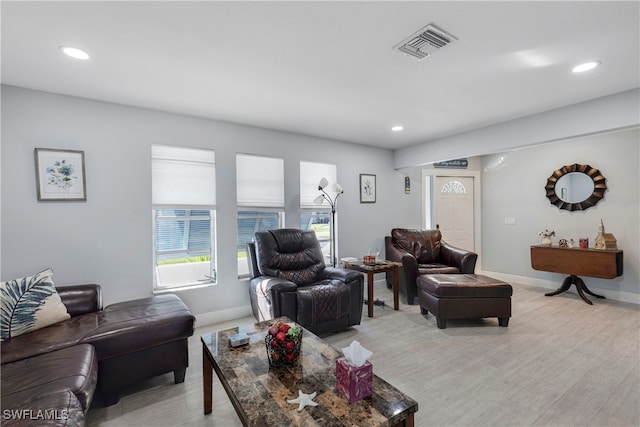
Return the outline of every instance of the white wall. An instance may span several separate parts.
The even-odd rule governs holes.
[[[530,260],[530,246],[541,243],[537,233],[545,229],[555,230],[554,245],[560,238],[573,239],[577,242],[580,237],[588,237],[593,247],[601,217],[607,231],[614,234],[624,254],[623,276],[610,280],[583,277],[588,287],[607,298],[640,304],[640,175],[638,165],[640,161],[640,129],[636,128],[602,133],[488,155],[469,158],[469,167],[465,170],[434,170],[431,164],[403,170],[406,174],[415,175],[422,169],[429,173],[458,173],[462,175],[480,172],[481,183],[479,256],[476,271],[510,282],[557,289],[566,275],[532,270]],[[608,188],[599,204],[584,211],[569,212],[552,205],[546,196],[545,187],[547,180],[555,170],[574,163],[588,164],[597,169],[605,176]],[[515,225],[505,225],[505,217],[515,218]],[[425,189],[416,187],[414,191],[422,193]]]
[[[412,167],[451,159],[486,155],[565,139],[570,137],[585,136],[607,131],[634,127],[640,125],[640,88],[623,92],[500,123],[434,140],[394,151],[394,164],[396,168]]]
[[[392,151],[310,137],[52,94],[2,85],[1,228],[2,232],[0,269],[3,281],[52,267],[56,284],[97,282],[102,285],[106,304],[150,295],[152,287],[151,178],[150,161],[151,145],[155,143],[214,149],[216,153],[218,220],[218,286],[179,293],[195,314],[223,313],[224,318],[247,312],[248,300],[247,283],[237,280],[236,245],[235,158],[237,152],[261,154],[282,157],[285,161],[286,224],[291,227],[298,227],[299,185],[299,160],[337,163],[338,180],[345,190],[338,203],[340,256],[362,256],[372,247],[382,247],[384,235],[394,226],[420,227],[419,192],[404,194],[404,174],[394,170]],[[85,154],[87,193],[87,202],[37,202],[33,153],[35,147],[83,150]],[[377,204],[359,203],[359,173],[377,174]]]
[[[150,168],[150,146],[157,143],[216,149],[218,181],[218,286],[179,293],[195,313],[212,321],[248,314],[247,283],[236,277],[235,154],[241,152],[279,156],[285,159],[286,226],[297,227],[299,196],[299,160],[311,160],[337,163],[339,180],[346,193],[338,201],[340,256],[360,256],[373,247],[383,248],[383,237],[394,227],[421,227],[422,198],[421,167],[395,170],[391,151],[303,136],[10,87],[2,86],[1,220],[0,279],[5,280],[53,267],[56,284],[96,282],[103,285],[106,304],[150,295],[152,283],[152,258]],[[554,287],[563,277],[530,269],[529,246],[538,242],[537,233],[544,228],[554,228],[560,237],[588,236],[593,242],[600,217],[625,253],[624,276],[613,280],[586,279],[587,285],[610,298],[640,302],[640,234],[639,137],[637,129],[573,139],[484,157],[481,161],[482,212],[481,269],[517,282]],[[87,174],[87,202],[37,202],[33,153],[35,147],[61,148],[84,150]],[[544,194],[546,179],[555,169],[569,163],[587,163],[600,169],[607,179],[608,191],[597,206],[582,212],[561,211],[549,203]],[[377,204],[359,204],[359,173],[377,174]],[[411,176],[411,194],[404,194],[404,175]],[[505,216],[517,218],[514,226],[503,225]],[[477,170],[478,162],[471,158],[470,170]],[[502,154],[507,159],[502,166],[496,163]],[[479,136],[475,143],[484,144]]]
[[[638,190],[640,179],[638,164],[640,156],[640,131],[636,129],[598,134],[484,157],[482,179],[483,184],[482,201],[483,210],[482,237],[483,269],[508,275],[521,276],[548,281],[558,288],[566,275],[532,270],[530,262],[530,246],[541,243],[537,233],[545,229],[555,230],[554,245],[560,238],[573,239],[577,242],[580,237],[587,237],[592,248],[602,218],[607,232],[613,233],[617,240],[618,247],[624,251],[624,275],[613,280],[583,278],[589,288],[608,297],[640,303],[640,200]],[[607,189],[602,200],[595,206],[583,211],[560,210],[546,198],[545,186],[548,179],[556,169],[575,163],[588,164],[600,170],[606,179]],[[505,225],[505,217],[515,218],[515,225]]]

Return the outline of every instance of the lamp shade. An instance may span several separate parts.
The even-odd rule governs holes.
[[[318,189],[321,190],[327,187],[328,185],[328,181],[327,179],[323,177],[320,181],[318,185]]]
[[[337,183],[334,183],[332,187],[332,191],[338,194],[342,194],[344,191],[342,187]]]
[[[323,204],[324,198],[325,197],[321,194],[320,194],[313,200],[314,204],[320,205]]]

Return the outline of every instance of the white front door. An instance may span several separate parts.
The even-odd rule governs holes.
[[[438,224],[441,231],[443,240],[453,246],[468,250],[475,251],[474,244],[474,177],[436,176],[434,188],[434,214],[435,224]]]

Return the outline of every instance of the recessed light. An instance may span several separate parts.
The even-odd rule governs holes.
[[[577,73],[584,72],[592,69],[600,65],[600,61],[590,61],[592,62],[587,62],[579,65],[573,68],[571,72]]]
[[[65,54],[71,57],[76,59],[85,60],[89,59],[89,54],[84,51],[77,48],[66,46],[60,46],[60,50]]]
[[[391,130],[395,132],[399,132],[403,130],[405,128],[401,125],[396,125],[392,127]]]

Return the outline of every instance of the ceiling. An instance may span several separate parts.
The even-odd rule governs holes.
[[[9,85],[268,128],[386,148],[394,149],[639,87],[640,83],[640,2],[593,1],[471,2],[372,2],[356,1],[328,2],[213,1],[193,2],[118,1],[108,2],[2,2],[2,83]],[[421,61],[395,50],[394,46],[431,22],[459,39]],[[84,62],[62,55],[58,46],[69,45],[86,50],[92,57]],[[602,65],[589,73],[572,74],[571,67],[587,60],[600,60]],[[404,132],[391,132],[391,126],[402,123]]]

